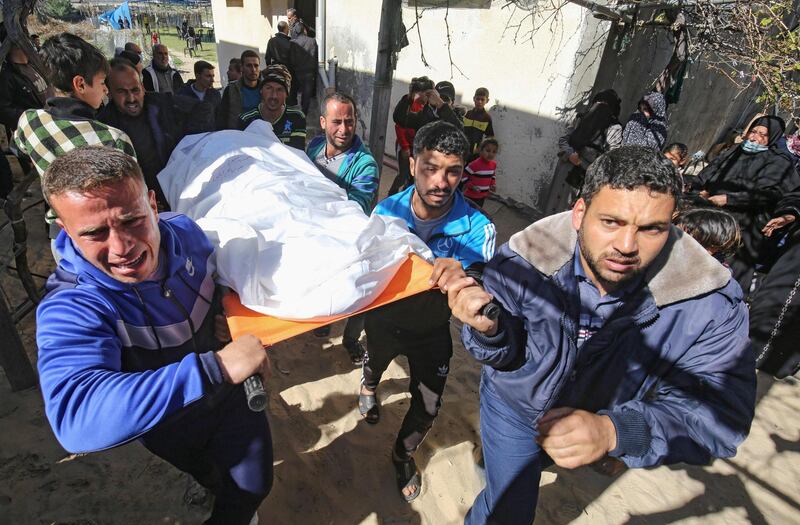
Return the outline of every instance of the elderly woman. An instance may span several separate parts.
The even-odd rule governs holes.
[[[731,269],[746,295],[750,292],[755,268],[764,254],[764,238],[762,230],[773,215],[782,196],[800,186],[800,181],[787,151],[778,147],[778,141],[782,137],[785,127],[783,120],[775,116],[763,116],[752,122],[741,144],[719,156],[699,174],[695,189],[701,190],[699,195],[713,205],[721,207],[732,213],[740,225],[742,236],[742,245],[731,261]]]
[[[773,219],[768,222],[763,231],[764,236],[781,239],[782,248],[780,255],[759,287],[753,298],[750,311],[750,333],[759,369],[780,378],[796,373],[800,368],[800,347],[797,343],[800,338],[800,230],[797,223],[800,216],[800,192],[788,193],[778,204]]]

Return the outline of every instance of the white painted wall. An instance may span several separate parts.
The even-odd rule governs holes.
[[[531,20],[521,21],[525,13],[501,8],[506,2],[494,2],[491,9],[451,9],[448,14],[452,59],[461,71],[454,69],[451,77],[444,9],[426,10],[419,23],[425,57],[431,66],[426,68],[420,58],[419,34],[415,28],[407,34],[410,45],[400,52],[391,99],[396,103],[407,90],[411,77],[426,75],[437,81],[450,80],[456,86],[457,102],[471,108],[474,89],[483,86],[490,90],[490,110],[501,149],[498,159],[497,192],[538,209],[542,205],[554,173],[557,140],[565,128],[559,109],[572,104],[577,93],[591,89],[608,27],[590,16],[587,10],[571,4],[563,8],[558,21],[539,30],[532,41],[523,42],[531,24]],[[352,92],[361,103],[362,121],[369,124],[369,107],[376,56],[381,2],[376,0],[328,0],[327,5],[327,37],[329,56],[339,57],[339,87]],[[390,118],[387,133],[387,153],[394,154],[394,128]],[[409,28],[415,20],[414,8],[404,8],[403,21]],[[596,41],[594,53],[584,59],[577,56],[577,51]],[[505,27],[523,22],[516,44],[513,30]]]
[[[245,49],[252,49],[257,51],[263,60],[268,40],[274,35],[278,21],[286,19],[285,14],[289,0],[243,0],[243,7],[228,7],[226,0],[211,0],[220,74],[224,78],[230,58],[239,57]]]
[[[589,11],[572,4],[566,5],[555,19],[547,22],[530,38],[532,22],[539,24],[548,13],[525,19],[526,12],[503,7],[506,1],[494,0],[491,9],[450,9],[448,16],[452,59],[461,71],[451,69],[448,57],[445,9],[426,9],[417,27],[407,34],[410,44],[399,55],[392,95],[393,105],[407,91],[411,77],[426,75],[435,80],[451,80],[456,88],[458,102],[471,108],[474,89],[483,86],[490,90],[490,109],[501,148],[498,158],[498,193],[543,211],[555,167],[557,138],[564,132],[564,119],[558,109],[573,105],[577,95],[592,88],[608,25],[592,18]],[[327,0],[327,37],[328,57],[336,56],[339,61],[338,87],[358,100],[362,125],[370,122],[370,104],[377,49],[381,0]],[[226,0],[212,0],[221,72],[226,70],[228,60],[246,48],[257,48],[262,55],[279,19],[283,17],[289,0],[244,0],[244,8],[226,7]],[[390,117],[387,130],[387,153],[394,154],[394,128]],[[414,8],[403,8],[403,21],[410,28],[415,20]],[[420,58],[419,32],[422,36],[425,56],[430,66],[425,68]],[[584,59],[578,52],[592,46],[593,52]],[[520,25],[516,40],[513,25]]]

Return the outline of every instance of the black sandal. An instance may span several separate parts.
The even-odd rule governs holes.
[[[376,394],[369,395],[359,394],[358,399],[358,406],[360,414],[363,416],[367,423],[372,424],[377,424],[380,418],[379,405]]]
[[[420,495],[422,488],[421,475],[417,467],[413,458],[411,458],[407,461],[396,460],[393,453],[392,460],[396,473],[396,480],[398,489],[402,498],[407,502],[411,502]],[[417,487],[416,491],[410,495],[406,495],[403,491],[411,486]]]

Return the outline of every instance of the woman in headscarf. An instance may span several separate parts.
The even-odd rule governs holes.
[[[764,236],[779,239],[782,245],[780,255],[754,294],[750,309],[750,335],[757,360],[756,367],[779,378],[797,373],[800,368],[800,304],[800,225],[800,192],[794,192],[786,195],[778,204],[773,217],[763,229]]]
[[[580,116],[575,126],[559,139],[559,158],[569,165],[570,169],[567,175],[567,181],[572,187],[581,188],[585,171],[594,160],[602,154],[621,145],[622,141],[622,127],[618,120],[620,111],[620,100],[616,92],[612,88],[598,93],[592,98],[592,104],[587,112]]]
[[[666,115],[666,101],[662,93],[650,92],[641,99],[638,104],[638,110],[631,115],[623,131],[623,145],[639,145],[653,148],[659,151],[666,145],[667,133],[668,129]]]
[[[763,116],[752,122],[741,144],[719,156],[700,173],[697,179],[695,189],[700,190],[699,196],[711,204],[726,209],[736,217],[742,232],[742,245],[731,262],[733,273],[746,295],[750,292],[756,265],[763,260],[769,245],[764,240],[762,229],[773,216],[778,202],[784,194],[794,190],[800,186],[800,180],[787,151],[777,146],[785,128],[783,120],[775,116]]]

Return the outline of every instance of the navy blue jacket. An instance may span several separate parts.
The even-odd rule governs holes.
[[[566,406],[609,415],[617,430],[617,448],[610,453],[634,468],[675,462],[706,463],[713,457],[731,457],[748,434],[754,411],[755,395],[754,359],[748,337],[748,315],[739,285],[731,279],[731,274],[691,238],[673,227],[665,247],[645,273],[642,286],[625,300],[612,317],[578,350],[576,343],[580,304],[573,264],[577,236],[569,212],[545,218],[513,236],[484,269],[484,286],[502,306],[498,334],[489,338],[465,325],[462,335],[465,347],[484,365],[483,384],[534,428],[542,414],[553,407]]]

